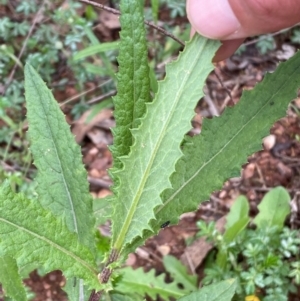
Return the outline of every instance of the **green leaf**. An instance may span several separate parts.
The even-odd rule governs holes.
[[[108,197],[94,199],[93,206],[94,213],[96,220],[96,225],[104,224],[107,220],[111,218],[112,210],[112,200],[114,200],[113,196],[106,196]]]
[[[82,63],[82,69],[83,67],[86,71],[86,72],[100,76],[110,76],[111,74],[111,70],[106,68],[105,67],[98,64],[92,63]]]
[[[241,217],[240,220],[236,221],[231,227],[226,230],[223,237],[225,243],[229,244],[234,241],[237,236],[244,230],[250,221],[250,217],[248,216],[243,216],[245,217]]]
[[[75,61],[77,61],[87,57],[93,55],[103,52],[114,50],[118,49],[119,42],[117,41],[113,41],[115,42],[109,42],[100,44],[92,45],[74,54],[73,59]]]
[[[250,221],[250,217],[248,216],[243,216],[228,228],[227,229],[224,234],[223,239],[224,239],[224,243],[228,245],[235,240],[238,235],[246,228]],[[217,265],[223,269],[227,268],[226,267],[227,259],[228,258],[228,254],[226,250],[221,249],[218,253],[216,261]]]
[[[180,298],[185,294],[189,292],[189,290],[185,290],[178,288],[178,282],[166,283],[165,280],[166,275],[162,274],[158,276],[155,275],[155,270],[153,269],[146,273],[140,268],[133,270],[130,266],[119,270],[122,279],[116,283],[115,290],[124,294],[130,294],[134,293],[142,296],[149,295],[152,299],[156,299],[158,295],[163,299],[167,300],[171,297],[176,298]]]
[[[282,187],[278,187],[271,190],[266,194],[261,202],[258,206],[259,210],[258,214],[252,222],[257,225],[258,228],[278,226],[279,230],[283,228],[286,217],[290,214],[290,207],[289,203],[291,199],[289,194],[286,189]]]
[[[230,210],[230,211],[226,217],[226,223],[225,228],[226,230],[223,236],[224,243],[228,246],[232,242],[236,239],[236,238],[247,226],[250,221],[249,212],[249,204],[247,198],[244,196],[239,196],[235,201]],[[227,250],[221,248],[217,255],[216,263],[223,269],[225,269],[227,261],[228,255]]]
[[[193,275],[189,275],[186,268],[178,259],[173,256],[168,255],[163,257],[163,262],[166,269],[170,274],[171,276],[176,282],[181,284],[185,289],[185,291],[195,291],[197,288],[197,276]]]
[[[235,292],[237,284],[235,280],[231,279],[230,280],[226,280],[218,283],[207,286],[204,287],[197,292],[194,292],[187,296],[181,298],[177,301],[230,301],[232,298]]]
[[[151,7],[152,13],[152,17],[155,23],[157,23],[158,19],[159,5],[159,0],[151,0]]]
[[[63,290],[67,293],[68,297],[68,301],[88,301],[91,293],[91,290],[88,290],[86,286],[84,286],[84,282],[82,279],[78,279],[75,277],[68,279],[65,286],[64,285]]]
[[[5,293],[5,295],[11,297],[13,300],[18,301],[26,301],[27,299],[25,290],[21,279],[18,272],[18,267],[15,260],[13,258],[8,256],[3,256],[5,257],[0,257],[0,282]]]
[[[156,224],[156,230],[160,229],[159,225],[169,219],[172,223],[177,223],[179,217],[182,213],[196,210],[200,203],[208,199],[210,194],[214,191],[221,188],[226,179],[239,176],[241,166],[246,162],[249,155],[261,149],[262,138],[269,134],[269,130],[275,121],[285,116],[287,107],[290,101],[297,96],[297,90],[300,86],[300,51],[295,56],[286,62],[280,64],[274,73],[266,75],[262,83],[258,84],[252,91],[244,91],[243,95],[238,104],[231,108],[227,108],[221,116],[210,119],[204,119],[201,134],[192,138],[188,137],[183,148],[184,157],[176,164],[176,172],[171,176],[172,189],[167,189],[162,195],[163,205],[155,210],[157,219]]]
[[[27,115],[29,123],[29,136],[31,143],[31,149],[38,172],[36,180],[38,185],[39,200],[44,208],[49,208],[55,215],[64,217],[69,230],[78,234],[79,241],[83,243],[93,250],[94,248],[93,238],[94,220],[92,206],[92,201],[87,180],[87,174],[82,162],[82,157],[80,148],[75,142],[64,116],[50,91],[35,70],[28,64],[25,65],[25,94],[27,105]]]
[[[185,50],[180,56],[179,60],[167,66],[165,80],[159,83],[159,88],[154,101],[147,105],[147,112],[138,130],[132,130],[135,142],[132,147],[129,155],[121,158],[125,168],[117,173],[119,180],[118,194],[119,198],[115,203],[115,208],[113,218],[113,248],[119,251],[137,237],[142,235],[144,229],[152,229],[149,225],[150,220],[155,218],[153,209],[162,204],[160,194],[165,188],[170,187],[169,175],[174,171],[175,164],[182,154],[179,146],[185,133],[191,129],[191,122],[196,104],[203,94],[203,85],[208,74],[213,68],[211,61],[216,50],[219,46],[219,42],[206,39],[196,34],[192,41],[188,43]],[[124,251],[125,255],[133,249],[130,247]]]
[[[115,71],[110,59],[108,57],[105,52],[99,52],[99,56],[102,64],[103,64],[103,68],[101,68],[102,69],[104,69],[104,73],[109,75],[115,82],[116,80]],[[90,41],[92,45],[96,45],[99,46],[99,40],[95,34],[94,33],[91,27],[85,26],[83,29]],[[99,70],[98,74],[99,73],[101,73],[101,71]],[[100,69],[100,68],[99,67],[97,68]]]
[[[242,195],[241,195],[233,202],[235,203],[231,206],[230,211],[227,215],[226,218],[226,222],[225,229],[229,229],[230,228],[237,222],[241,219],[244,218],[249,217],[249,205],[248,201],[246,197]]]
[[[0,256],[10,256],[16,259],[19,269],[35,263],[36,267],[42,266],[45,272],[49,272],[58,269],[62,270],[66,278],[76,277],[84,279],[86,285],[92,288],[99,289],[101,288],[97,277],[97,273],[94,255],[91,252],[86,246],[79,244],[77,235],[69,231],[63,222],[61,218],[57,218],[50,212],[46,210],[36,201],[31,201],[27,199],[21,194],[14,194],[7,181],[0,188]]]
[[[140,299],[142,298],[138,295],[135,295],[127,293],[126,295],[125,295],[112,291],[109,296],[112,301],[139,301],[143,300],[147,301],[144,299]]]
[[[145,104],[151,100],[150,95],[150,87],[147,42],[145,37],[144,18],[144,8],[143,1],[139,0],[122,0],[120,6],[121,12],[120,21],[122,30],[120,33],[121,42],[120,43],[118,60],[119,66],[117,90],[118,94],[113,98],[115,108],[114,115],[116,122],[116,127],[113,131],[114,137],[114,143],[111,149],[114,161],[113,169],[110,171],[113,176],[114,172],[121,168],[122,164],[119,158],[121,156],[127,155],[132,144],[132,135],[129,129],[137,128],[140,123],[139,119],[144,115],[146,109]]]
[[[263,81],[256,86],[252,91],[245,91],[239,103],[231,108],[227,108],[221,116],[210,119],[204,119],[201,134],[192,138],[188,136],[183,146],[183,156],[176,165],[176,171],[170,178],[173,189],[168,189],[162,193],[163,205],[155,209],[156,220],[150,223],[156,234],[160,229],[160,225],[168,221],[176,225],[180,214],[196,210],[201,202],[207,200],[212,192],[221,188],[228,178],[240,176],[241,165],[246,163],[249,155],[261,149],[262,138],[268,135],[270,127],[280,118],[285,116],[287,107],[290,101],[297,96],[297,90],[300,86],[300,51],[287,62],[280,64],[275,72],[266,75]],[[153,235],[153,231],[146,231],[141,239],[137,238],[131,245],[132,250],[141,245],[145,240]]]
[[[158,89],[158,81],[157,81],[155,72],[154,68],[150,65],[149,69],[149,73],[150,85],[151,89],[154,94],[156,94]]]

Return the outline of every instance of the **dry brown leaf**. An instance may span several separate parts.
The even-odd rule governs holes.
[[[203,237],[194,241],[191,245],[186,248],[180,259],[183,264],[188,268],[190,272],[195,273],[195,272],[197,268],[203,261],[209,252],[213,247],[212,243],[208,243],[204,237]],[[226,222],[226,218],[222,216],[216,223],[216,227],[220,232],[224,232],[224,227]]]
[[[89,110],[82,115],[75,123],[74,128],[73,126],[72,132],[75,136],[76,142],[78,143],[82,142],[83,139],[88,132],[97,124],[107,119],[111,118],[112,114],[112,111],[108,109],[104,109],[98,114],[88,123],[86,121],[91,112],[91,110]]]

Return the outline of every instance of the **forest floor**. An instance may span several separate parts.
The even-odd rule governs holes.
[[[235,199],[242,194],[248,198],[252,217],[257,213],[257,206],[264,195],[272,188],[280,185],[286,188],[291,195],[293,212],[286,224],[294,229],[299,229],[300,223],[300,98],[293,101],[287,112],[287,116],[276,122],[270,131],[270,135],[262,142],[262,150],[249,157],[248,163],[244,165],[239,178],[231,179],[224,184],[222,190],[215,192],[207,202],[201,204],[196,212],[184,214],[181,218],[179,225],[163,228],[158,235],[148,240],[145,245],[139,248],[128,257],[127,264],[135,268],[142,267],[146,270],[155,269],[157,274],[165,272],[162,262],[163,256],[171,254],[183,261],[191,272],[200,275],[202,271],[202,264],[210,249],[209,245],[203,245],[203,241],[195,240],[193,247],[187,245],[187,240],[194,237],[198,230],[196,222],[200,220],[222,222],[222,218],[227,214]],[[239,100],[243,91],[252,89],[256,83],[262,80],[266,72],[271,72],[275,70],[279,62],[286,59],[296,51],[287,40],[279,40],[276,49],[263,55],[258,52],[254,44],[248,46],[245,52],[240,55],[235,55],[224,61],[217,63],[215,71],[209,75],[205,90],[206,96],[199,103],[196,109],[196,115],[193,121],[193,129],[190,134],[195,135],[201,132],[202,118],[209,118],[222,113],[225,107],[235,105]],[[67,117],[77,141],[82,147],[83,160],[88,172],[91,192],[94,197],[103,197],[111,193],[109,189],[111,183],[107,170],[111,167],[112,158],[107,146],[112,144],[112,136],[110,129],[115,125],[111,109],[103,109],[87,126],[85,123],[86,113],[77,120],[72,120],[72,116],[66,111]],[[65,281],[60,271],[55,271],[42,277],[35,270],[25,282],[35,294],[34,301],[60,301],[67,300],[65,294],[62,290]],[[77,93],[72,87],[62,91],[53,91],[58,101],[67,99]],[[109,221],[99,229],[103,235],[109,236]]]

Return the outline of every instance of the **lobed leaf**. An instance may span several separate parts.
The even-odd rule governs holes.
[[[141,268],[134,270],[130,267],[127,267],[120,270],[121,279],[116,285],[114,289],[118,292],[125,294],[130,294],[134,293],[139,295],[143,297],[147,294],[149,296],[153,299],[156,299],[159,295],[163,300],[167,300],[171,297],[176,298],[180,298],[190,290],[180,289],[177,282],[167,283],[165,281],[165,273],[158,276],[155,275],[155,270],[151,270],[147,273]]]
[[[117,88],[118,93],[114,99],[114,104],[115,108],[114,115],[116,122],[116,128],[113,129],[114,139],[114,143],[111,149],[114,161],[113,169],[110,171],[113,176],[114,172],[121,168],[122,164],[119,158],[120,157],[128,154],[133,141],[130,129],[136,128],[140,123],[139,119],[144,115],[146,109],[145,104],[150,101],[150,87],[147,44],[145,36],[143,1],[139,0],[122,0],[120,6],[121,14],[120,19],[121,27],[118,62],[119,64],[119,71],[117,77],[118,81]]]
[[[62,270],[66,278],[76,277],[84,279],[86,285],[92,288],[100,289],[94,256],[88,248],[78,242],[77,235],[69,231],[63,222],[61,218],[57,218],[50,212],[41,207],[38,202],[28,200],[21,194],[14,194],[8,183],[5,182],[0,188],[0,256],[9,256],[15,259],[19,268],[23,268],[29,265],[37,266],[43,266],[44,272],[49,272],[57,269]]]
[[[176,171],[171,177],[172,188],[165,190],[162,194],[163,205],[155,209],[156,220],[151,222],[151,226],[155,233],[160,230],[160,226],[167,221],[177,224],[180,214],[196,210],[201,202],[207,200],[212,192],[222,188],[223,183],[229,178],[239,176],[241,166],[247,162],[248,156],[261,149],[262,138],[269,134],[269,130],[275,121],[285,116],[287,107],[290,101],[297,96],[297,91],[300,86],[300,51],[295,56],[286,62],[280,64],[275,72],[266,75],[263,81],[256,86],[252,91],[244,91],[240,101],[233,108],[227,108],[221,116],[203,120],[201,135],[186,138],[183,148],[183,157],[176,163]],[[145,240],[153,235],[153,231],[146,231],[142,238],[135,239],[130,246],[131,251],[142,244]]]
[[[216,50],[219,46],[219,42],[206,39],[196,34],[192,41],[188,43],[185,50],[180,56],[179,60],[167,66],[167,74],[165,80],[159,83],[159,88],[154,101],[147,105],[147,112],[138,130],[132,130],[135,141],[128,156],[120,158],[125,168],[115,174],[119,177],[118,198],[115,204],[112,229],[113,235],[112,242],[113,248],[119,251],[134,240],[137,236],[142,236],[143,230],[150,229],[149,222],[155,218],[153,209],[162,204],[160,194],[165,188],[170,187],[169,177],[174,170],[175,164],[182,154],[179,146],[185,133],[191,129],[191,120],[194,114],[194,109],[198,100],[203,94],[202,89],[207,75],[213,68],[211,61]],[[128,248],[123,252],[124,256],[133,249]]]
[[[197,288],[197,276],[188,274],[186,266],[183,265],[180,260],[179,260],[173,256],[169,255],[163,257],[163,262],[166,269],[170,274],[170,275],[176,282],[181,284],[185,289],[185,291],[195,291]]]
[[[234,295],[236,289],[237,283],[233,279],[229,279],[218,283],[206,286],[201,289],[197,292],[194,292],[187,296],[181,298],[177,301],[200,301],[198,300],[205,301],[230,301]]]
[[[57,216],[63,216],[70,231],[77,233],[78,239],[92,250],[94,249],[93,236],[94,222],[92,203],[92,199],[90,195],[86,171],[82,163],[82,155],[79,147],[75,142],[64,116],[50,91],[35,70],[28,64],[25,65],[25,94],[27,105],[27,115],[29,123],[29,135],[31,143],[31,149],[38,172],[36,180],[38,184],[37,190],[39,194],[39,200],[44,208],[48,208]]]
[[[131,293],[131,294],[128,293],[125,295],[118,293],[117,293],[113,291],[109,295],[109,299],[110,297],[111,301],[141,301],[141,299],[139,295],[135,295]],[[145,301],[145,300],[146,299],[142,300]]]
[[[163,204],[155,212],[159,224],[169,220],[173,223],[177,223],[179,217],[182,213],[196,210],[199,204],[208,199],[210,194],[214,191],[221,188],[226,179],[239,176],[241,166],[247,162],[247,157],[262,148],[262,138],[269,134],[269,130],[275,121],[285,116],[287,107],[290,101],[297,96],[297,91],[300,86],[300,51],[295,56],[286,62],[280,64],[274,73],[266,75],[263,81],[256,86],[252,91],[245,91],[239,103],[231,108],[227,108],[221,116],[210,119],[204,119],[201,134],[192,138],[187,138],[183,150],[184,155],[176,166],[176,172],[171,176],[172,189],[168,189],[162,194]]]
[[[8,256],[1,256],[0,259],[0,282],[2,286],[2,290],[6,293],[4,294],[9,297],[16,301],[26,301],[27,299],[25,289],[21,279],[18,272],[18,267],[16,261],[12,257]]]

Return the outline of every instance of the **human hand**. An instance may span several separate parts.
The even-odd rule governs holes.
[[[187,12],[188,18],[192,26],[193,32],[197,31],[202,35],[209,38],[222,40],[223,44],[216,54],[214,61],[220,61],[230,56],[239,47],[246,37],[262,34],[274,32],[290,27],[300,22],[300,0],[187,0]]]

